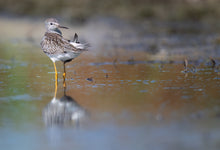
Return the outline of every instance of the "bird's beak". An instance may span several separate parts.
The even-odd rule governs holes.
[[[69,28],[64,26],[58,25],[59,28],[69,29]]]

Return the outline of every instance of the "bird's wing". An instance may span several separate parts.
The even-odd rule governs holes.
[[[67,52],[82,53],[80,52],[85,51],[85,49],[78,48],[74,45],[70,43],[73,43],[65,39],[60,35],[52,33],[45,33],[45,37],[44,35],[43,39],[41,43],[41,46],[44,52],[47,53],[54,54],[58,52]]]
[[[77,53],[79,52],[79,53],[85,50],[81,49],[79,49],[73,45],[71,44],[72,43],[62,37],[57,37],[56,41],[57,39],[57,43],[60,43],[57,45],[61,48],[63,48],[63,51],[73,51]]]
[[[65,51],[74,51],[76,53],[80,53],[84,51],[87,51],[88,46],[89,47],[88,45],[90,44],[84,43],[86,44],[79,43],[77,39],[77,42],[73,41],[73,42],[69,40],[67,40],[61,37],[61,38],[57,40],[60,40],[61,47],[64,47],[65,49]]]
[[[89,46],[90,48],[90,44],[88,43],[80,43],[78,40],[78,35],[75,33],[73,40],[67,40],[63,38],[63,39],[65,43],[70,43],[65,45],[71,48],[72,47],[73,47],[78,51],[82,52],[83,51],[87,51],[88,49]]]

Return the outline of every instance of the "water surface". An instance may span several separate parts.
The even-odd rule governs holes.
[[[55,92],[54,79],[54,71],[52,62],[43,53],[38,46],[28,45],[24,45],[14,42],[11,43],[3,42],[0,47],[1,52],[0,59],[0,143],[1,149],[20,149],[25,150],[34,149],[68,149],[71,147],[82,150],[89,149],[128,149],[133,150],[158,149],[219,149],[220,145],[220,89],[219,58],[217,54],[215,58],[216,66],[213,67],[208,57],[202,57],[190,60],[189,61],[188,71],[184,71],[183,58],[172,56],[166,59],[153,55],[149,58],[149,53],[142,51],[135,51],[119,49],[115,51],[109,51],[97,54],[93,51],[84,53],[72,62],[67,64],[67,70],[66,91],[62,86],[62,74],[63,70],[61,61],[57,63],[59,77],[57,93]],[[186,47],[185,43],[181,43],[183,37],[175,38],[181,45]]]

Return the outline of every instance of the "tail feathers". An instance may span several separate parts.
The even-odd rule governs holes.
[[[85,44],[71,42],[69,43],[71,44],[78,49],[82,49],[87,50],[88,47],[89,49],[89,46],[90,48],[89,43],[83,43]]]
[[[76,43],[80,43],[78,40],[78,36],[76,32],[73,39],[71,42]]]
[[[75,33],[73,40],[70,41],[70,45],[71,44],[78,49],[88,50],[87,49],[91,46],[90,45],[89,43],[80,43],[78,40],[78,35]]]

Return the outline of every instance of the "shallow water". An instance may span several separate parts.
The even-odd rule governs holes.
[[[180,150],[193,149],[220,149],[220,65],[219,36],[213,28],[199,24],[177,23],[145,22],[136,27],[127,24],[118,20],[111,22],[96,20],[85,26],[82,33],[93,46],[91,51],[83,53],[73,61],[67,64],[66,68],[67,72],[66,89],[62,86],[63,82],[62,78],[63,68],[61,61],[57,63],[59,78],[57,92],[55,88],[53,64],[45,54],[40,50],[39,39],[44,31],[39,24],[31,24],[29,20],[20,25],[23,29],[15,32],[14,22],[10,20],[0,22],[9,29],[0,32],[7,37],[0,38],[0,149],[20,149],[25,150],[34,149],[68,149],[72,148],[83,150],[89,149],[106,150],[114,149],[145,150],[176,149]],[[188,70],[184,71],[183,61],[185,57],[189,60]],[[216,62],[215,68],[209,57],[213,58]],[[12,35],[6,34],[10,30]],[[37,30],[32,31],[35,26]]]
[[[54,75],[52,62],[36,47],[26,46],[19,47],[15,45],[8,48],[4,47],[1,48],[2,54],[0,57],[0,142],[1,149],[62,149],[68,149],[71,147],[82,150],[87,149],[148,149],[218,149],[220,138],[220,76],[218,68],[213,68],[205,63],[196,64],[196,71],[190,63],[189,67],[189,71],[185,72],[181,61],[159,61],[137,60],[124,58],[110,59],[106,56],[100,57],[96,57],[88,52],[82,55],[72,62],[67,64],[67,78],[66,83],[67,87],[65,93],[62,84],[62,64],[58,62],[59,79],[57,93],[55,96]],[[70,97],[63,97],[64,94]]]

